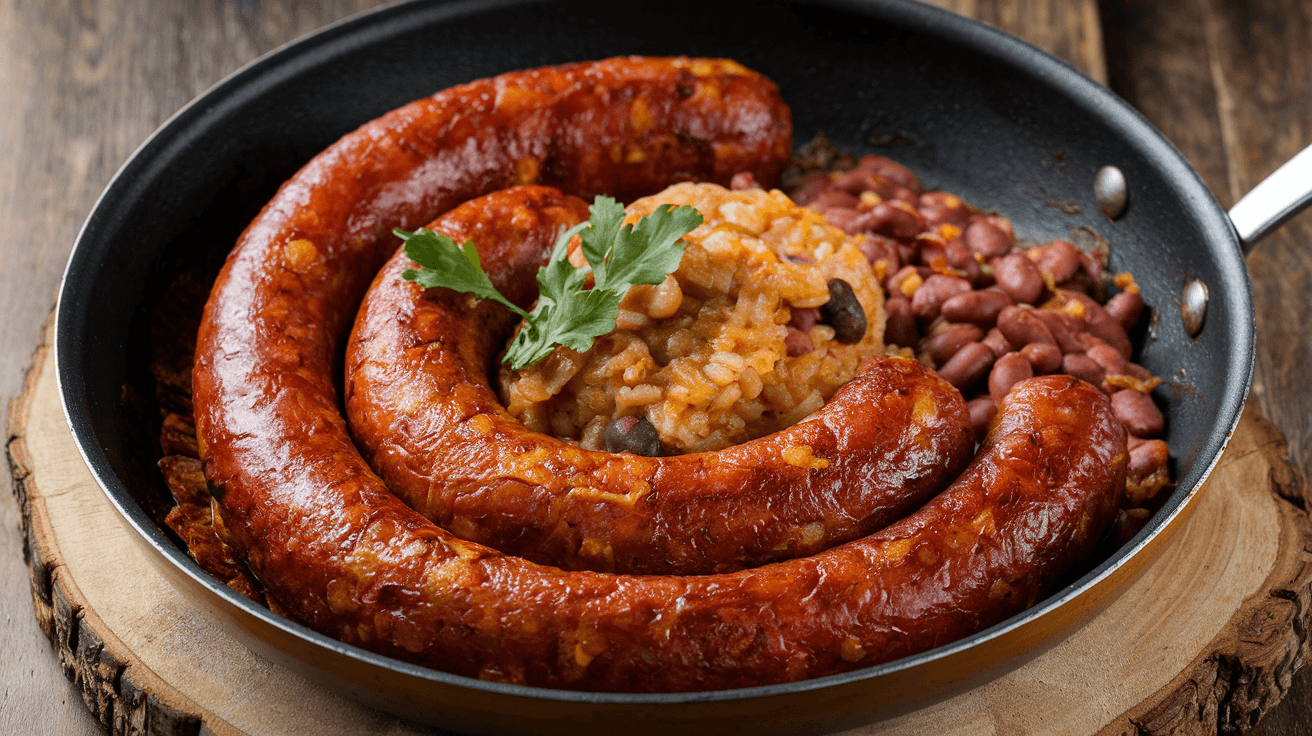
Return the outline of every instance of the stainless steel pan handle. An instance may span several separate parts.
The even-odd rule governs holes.
[[[1228,214],[1239,235],[1243,252],[1247,254],[1256,243],[1312,203],[1312,145],[1296,155],[1255,187],[1230,209]]]

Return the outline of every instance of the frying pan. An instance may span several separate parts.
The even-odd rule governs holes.
[[[1108,604],[1185,517],[1233,429],[1247,394],[1254,352],[1253,303],[1237,228],[1176,150],[1131,107],[1057,59],[978,22],[902,0],[762,3],[671,0],[652,6],[586,0],[408,3],[346,21],[258,60],[180,111],[145,143],[116,175],[83,227],[65,274],[57,310],[56,352],[61,394],[73,434],[90,469],[161,572],[251,648],[305,675],[398,715],[450,728],[480,732],[669,732],[823,732],[888,717],[979,684],[1032,657]],[[1010,217],[1020,234],[1042,241],[1088,227],[1110,240],[1112,269],[1132,271],[1155,313],[1137,360],[1181,390],[1159,389],[1177,487],[1144,531],[1035,608],[980,633],[916,656],[859,671],[791,684],[718,692],[649,695],[578,693],[483,682],[414,666],[343,644],[259,608],[200,570],[161,522],[172,502],[155,466],[158,420],[150,403],[149,321],[166,285],[182,270],[213,265],[280,182],[325,146],[369,119],[433,91],[509,70],[624,54],[725,56],[774,78],[792,108],[798,144],[821,131],[839,147],[857,154],[876,152],[907,163],[925,182]],[[1305,201],[1307,173],[1286,172],[1292,187],[1276,182],[1235,208],[1244,239],[1252,243]],[[1098,168],[1118,165],[1129,184],[1129,207],[1115,222],[1100,214],[1091,186]],[[1197,279],[1209,287],[1205,321],[1196,338],[1185,333],[1176,307],[1185,281]]]

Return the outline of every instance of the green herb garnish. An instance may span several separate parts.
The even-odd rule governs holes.
[[[498,302],[526,320],[503,359],[517,370],[542,360],[559,344],[581,352],[591,349],[595,338],[613,331],[621,300],[630,287],[640,284],[657,285],[678,267],[685,248],[678,240],[702,223],[703,217],[691,206],[662,205],[633,225],[620,227],[626,212],[613,198],[598,196],[590,208],[590,219],[560,234],[549,261],[537,274],[540,296],[532,312],[525,312],[498,292],[482,269],[476,247],[471,241],[459,246],[447,236],[423,228],[412,233],[398,229],[393,232],[405,242],[404,253],[421,268],[405,270],[401,277],[427,287],[444,287]],[[579,233],[588,267],[574,268],[566,258],[569,240]],[[583,288],[590,272],[594,277],[593,289]]]

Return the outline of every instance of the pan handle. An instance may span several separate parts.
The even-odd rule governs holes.
[[[1312,203],[1312,146],[1309,146],[1288,161],[1254,188],[1229,210],[1229,216],[1238,233],[1244,254],[1248,253],[1256,243]]]

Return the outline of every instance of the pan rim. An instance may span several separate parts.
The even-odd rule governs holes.
[[[222,585],[174,545],[131,497],[97,441],[81,385],[79,310],[86,310],[84,283],[95,260],[94,243],[98,231],[113,224],[107,211],[117,202],[133,200],[131,193],[186,130],[214,110],[231,105],[312,65],[319,56],[336,56],[345,50],[385,35],[393,24],[421,13],[428,22],[505,7],[544,3],[550,0],[499,0],[495,2],[410,0],[397,5],[344,19],[262,56],[224,78],[170,117],[135,150],[106,186],[80,230],[60,284],[53,343],[61,405],[85,465],[121,516],[150,547],[178,570],[240,612],[293,637],[366,664],[427,681],[527,699],[596,704],[651,705],[744,700],[823,689],[909,670],[990,641],[1071,603],[1145,550],[1156,532],[1167,528],[1190,504],[1217,463],[1240,418],[1252,378],[1255,326],[1251,287],[1233,226],[1201,179],[1180,154],[1137,110],[1063,61],[984,23],[906,0],[819,0],[808,4],[868,15],[879,9],[883,22],[905,25],[982,54],[1042,80],[1051,89],[1100,111],[1105,120],[1143,148],[1142,153],[1173,181],[1210,234],[1229,239],[1235,263],[1223,263],[1228,293],[1238,300],[1240,334],[1233,335],[1236,344],[1248,347],[1230,356],[1230,368],[1237,377],[1217,403],[1225,434],[1204,468],[1191,468],[1190,483],[1182,482],[1171,498],[1175,510],[1144,530],[1109,559],[1027,611],[964,639],[903,659],[845,673],[789,683],[726,690],[673,693],[606,693],[564,690],[491,682],[434,670],[349,645],[277,615]]]

